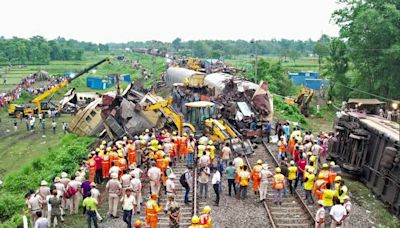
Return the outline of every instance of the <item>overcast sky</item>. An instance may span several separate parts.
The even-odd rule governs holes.
[[[180,37],[184,40],[217,39],[279,39],[283,38],[292,39],[318,39],[324,33],[333,36],[338,35],[338,27],[330,23],[331,14],[337,7],[334,0],[176,0],[1,0],[0,23],[0,36],[10,37],[14,36],[27,38],[37,34],[50,39],[60,36],[79,40],[97,42],[117,42],[153,40],[172,41],[175,37]]]

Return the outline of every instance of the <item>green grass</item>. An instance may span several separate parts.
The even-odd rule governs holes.
[[[370,211],[370,215],[371,215],[375,224],[379,227],[400,227],[400,219],[390,213],[384,203],[375,198],[368,188],[358,181],[354,181],[352,180],[346,179],[346,184],[348,187],[351,194],[351,200],[356,201],[364,209]]]

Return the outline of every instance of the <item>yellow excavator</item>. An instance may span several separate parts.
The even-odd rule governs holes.
[[[300,112],[305,116],[308,117],[310,112],[309,107],[309,105],[311,101],[314,94],[314,92],[313,90],[302,87],[300,91],[300,93],[297,98],[291,97],[285,97],[285,102],[290,105],[292,105],[297,104]]]
[[[10,105],[8,112],[9,116],[17,117],[21,115],[26,116],[29,114],[34,115],[32,114],[36,114],[43,113],[45,116],[50,109],[50,104],[49,106],[50,101],[45,101],[43,100],[52,95],[56,92],[63,88],[73,80],[79,77],[100,65],[106,62],[110,62],[110,58],[106,57],[108,58],[103,59],[100,61],[86,68],[74,76],[74,77],[66,79],[52,88],[39,95],[30,102],[34,104],[35,104],[37,108],[31,108],[31,107],[13,104]],[[59,109],[58,106],[57,109]],[[56,110],[59,111],[61,110]]]

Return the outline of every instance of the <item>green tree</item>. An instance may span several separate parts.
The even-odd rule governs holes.
[[[294,50],[290,50],[288,54],[289,58],[295,63],[297,59],[299,59],[301,55],[300,53]]]
[[[321,42],[315,43],[313,53],[318,56],[318,64],[320,70],[320,68],[322,63],[322,59],[328,55],[329,53],[329,49],[327,45]]]
[[[171,44],[172,46],[175,50],[175,51],[179,51],[179,50],[181,47],[181,40],[182,42],[181,38],[177,37],[179,38],[175,38],[172,42]]]

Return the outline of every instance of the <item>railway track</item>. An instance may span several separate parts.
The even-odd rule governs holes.
[[[270,221],[271,227],[310,227],[314,226],[315,222],[314,216],[305,203],[302,199],[298,191],[296,191],[294,195],[291,195],[288,190],[286,194],[282,201],[282,205],[275,205],[273,202],[273,192],[272,185],[273,179],[271,176],[269,179],[269,183],[271,183],[268,188],[267,200],[262,203],[265,210]],[[255,149],[254,154],[250,157],[245,156],[245,161],[251,169],[252,164],[256,164],[256,160],[260,159],[270,167],[274,168],[278,166],[278,161],[268,148],[267,143],[263,141],[262,145]]]

